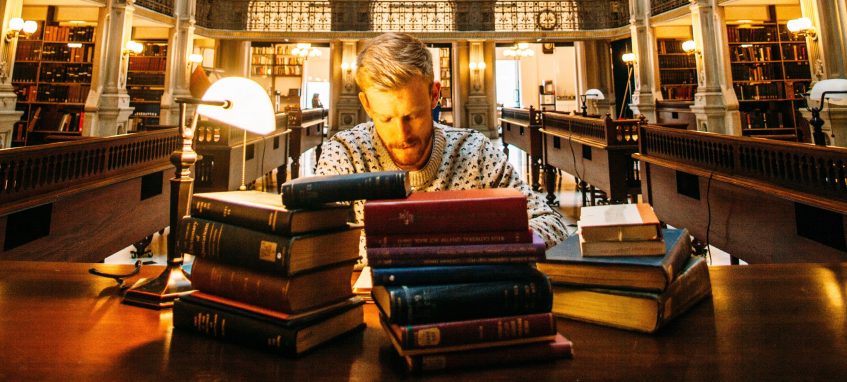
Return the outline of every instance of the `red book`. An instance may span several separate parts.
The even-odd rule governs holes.
[[[412,193],[407,199],[369,200],[364,205],[365,228],[366,234],[373,235],[419,233],[470,232],[521,231],[529,230],[526,196],[516,189],[504,188],[457,190]]]
[[[496,365],[500,366],[521,365],[532,362],[548,361],[573,357],[573,343],[561,334],[557,334],[555,340],[548,342],[544,342],[515,346],[489,348],[463,352],[452,352],[436,354],[429,354],[404,357],[409,371],[429,371],[453,369],[454,370]]]
[[[467,245],[490,244],[504,244],[527,243],[532,241],[532,229],[524,231],[473,232],[455,232],[411,234],[392,234],[380,235],[367,233],[366,238],[367,248],[394,247],[437,246]]]
[[[440,246],[367,248],[368,263],[372,266],[413,266],[447,264],[494,264],[535,262],[544,260],[546,246],[542,238],[533,232],[532,243],[495,244]]]

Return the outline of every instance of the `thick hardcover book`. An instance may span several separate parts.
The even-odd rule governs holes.
[[[190,209],[190,215],[194,217],[229,223],[235,225],[275,234],[287,236],[316,231],[334,229],[344,227],[352,211],[352,207],[333,204],[324,205],[317,209],[303,210],[292,210],[286,209],[281,202],[279,195],[257,191],[240,191],[200,193],[192,195]]]
[[[628,256],[661,256],[665,254],[665,244],[662,238],[652,240],[630,241],[587,241],[580,235],[580,249],[583,257],[589,257]]]
[[[580,234],[586,241],[620,241],[643,240],[655,240],[660,233],[659,221],[650,204],[640,203],[638,204],[623,204],[583,207],[580,211],[580,219],[578,223]]]
[[[409,371],[418,372],[449,370],[462,370],[479,367],[521,365],[529,363],[550,361],[558,359],[573,358],[573,343],[558,333],[554,341],[504,347],[488,348],[462,352],[453,352],[437,354],[431,354],[403,357]]]
[[[289,277],[256,271],[215,261],[211,259],[197,257],[192,264],[191,282],[194,289],[279,311],[292,313],[299,312],[352,296],[352,288],[349,281],[353,270],[354,261],[331,266]]]
[[[406,198],[411,192],[411,187],[409,182],[408,175],[405,171],[387,171],[383,172],[376,172],[323,176],[302,177],[284,183],[281,188],[282,200],[286,207],[293,209],[300,208],[309,208],[325,203],[366,199],[381,199]]]
[[[451,264],[489,264],[534,262],[543,260],[546,247],[544,241],[537,234],[533,234],[533,242],[529,243],[503,244],[490,244],[447,246],[408,247],[395,247],[367,248],[367,255],[369,264],[374,267],[385,266],[405,266]]]
[[[182,298],[175,301],[173,309],[173,324],[175,328],[184,330],[277,353],[288,356],[297,356],[317,346],[343,334],[364,326],[362,301],[306,320],[298,321],[281,321],[272,317],[231,309],[222,309]]]
[[[700,257],[692,257],[683,272],[664,293],[655,293],[608,289],[597,289],[566,286],[554,286],[554,296],[553,313],[558,316],[630,330],[653,333],[711,293],[711,286],[706,261]]]
[[[393,234],[379,235],[368,232],[366,236],[367,248],[390,247],[440,246],[465,245],[490,244],[502,244],[525,243],[532,241],[532,229],[520,231],[476,232],[446,232],[415,234]]]
[[[465,320],[549,312],[552,300],[550,283],[544,274],[537,272],[531,280],[416,286],[374,286],[372,290],[373,299],[390,323],[403,325]]]
[[[457,321],[418,325],[404,325],[390,324],[381,316],[381,323],[386,331],[399,354],[405,356],[412,355],[463,351],[488,347],[507,346],[533,342],[549,341],[555,338],[556,332],[556,322],[551,312],[527,315],[500,317],[485,319]]]
[[[498,264],[496,265],[459,265],[437,266],[403,267],[381,267],[369,268],[371,273],[373,285],[397,286],[402,285],[423,285],[469,283],[514,280],[531,280],[534,276],[536,271],[530,264]]]
[[[406,199],[388,200],[373,200],[366,202],[364,207],[365,229],[367,235],[406,234],[413,233],[478,232],[513,231],[524,231],[529,229],[526,196],[516,189],[502,188],[455,190],[428,192],[416,192]]]
[[[664,229],[663,234],[666,256],[602,257],[583,257],[580,252],[578,236],[572,236],[547,251],[545,260],[536,264],[538,269],[546,274],[553,283],[628,289],[660,292],[665,290],[684,267],[691,253],[690,237],[686,229]]]
[[[180,251],[199,257],[267,272],[290,276],[305,271],[320,267],[358,259],[358,249],[360,230],[351,228],[338,231],[301,235],[288,237],[266,233],[220,222],[190,217],[186,217],[180,222],[177,240],[177,247]]]

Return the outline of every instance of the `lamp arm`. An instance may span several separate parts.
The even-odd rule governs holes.
[[[820,105],[818,111],[822,111],[825,107],[825,100],[827,95],[830,94],[847,94],[847,90],[833,90],[829,91],[824,91],[821,95]]]
[[[180,97],[175,99],[175,102],[179,104],[200,105],[219,106],[223,107],[227,107],[232,102],[228,101],[205,100],[191,97]]]

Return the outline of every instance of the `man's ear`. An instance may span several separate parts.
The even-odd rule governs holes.
[[[373,119],[369,102],[365,93],[360,91],[358,94],[359,99],[363,107],[368,115],[369,116]]]
[[[441,83],[438,81],[434,81],[432,85],[431,92],[431,108],[435,108],[436,104],[437,104],[440,97],[441,87]]]

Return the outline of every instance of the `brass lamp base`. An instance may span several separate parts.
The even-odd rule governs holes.
[[[189,280],[180,266],[176,264],[169,264],[165,270],[158,276],[152,279],[144,278],[135,283],[126,293],[122,302],[126,304],[155,309],[159,309],[168,308],[173,306],[173,301],[178,297],[189,293],[193,290]]]

